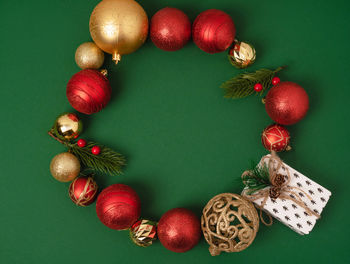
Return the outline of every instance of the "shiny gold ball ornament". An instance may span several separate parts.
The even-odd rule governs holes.
[[[56,120],[54,124],[52,129],[54,133],[59,139],[67,141],[70,141],[77,138],[81,133],[83,127],[82,122],[76,114],[72,113],[62,113]]]
[[[50,171],[53,177],[57,180],[61,182],[68,182],[73,180],[79,175],[80,171],[80,163],[77,157],[72,154],[68,152],[64,152],[57,155],[52,159],[50,166]]]
[[[146,13],[142,7],[138,3],[133,0],[103,0],[95,7],[90,17],[90,22],[89,24],[91,37],[98,47],[104,51],[112,55],[112,59],[117,63],[121,59],[121,55],[132,53],[138,49],[146,40],[148,33],[148,18]]]
[[[250,44],[248,43],[235,40],[233,46],[230,48],[228,56],[230,63],[237,68],[241,68],[239,69],[245,68],[249,66],[255,62],[256,56],[256,51],[254,47]]]
[[[210,246],[209,251],[212,256],[219,255],[222,251],[227,252],[238,252],[244,250],[253,242],[259,227],[259,218],[256,210],[253,204],[239,195],[230,193],[222,193],[212,198],[205,207],[201,219],[201,227],[206,240]]]
[[[95,43],[91,42],[85,42],[80,45],[76,50],[75,57],[76,64],[82,69],[98,69],[103,65],[104,59],[104,53]]]

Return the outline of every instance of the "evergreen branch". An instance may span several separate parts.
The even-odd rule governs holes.
[[[50,130],[48,133],[49,135],[67,147],[69,152],[73,154],[80,160],[83,165],[96,171],[113,175],[122,174],[122,168],[126,163],[125,158],[120,154],[107,147],[103,146],[91,141],[87,143],[85,147],[80,147],[75,143],[73,143],[59,139],[55,133],[55,130]],[[95,146],[99,146],[101,150],[100,154],[96,155],[92,154],[91,149]]]
[[[264,94],[262,93],[271,86],[271,81],[275,74],[285,67],[279,67],[275,70],[263,69],[257,70],[256,72],[250,73],[244,73],[240,74],[225,82],[221,86],[221,88],[225,89],[225,98],[230,98],[234,99],[246,97],[253,94],[255,92],[254,85],[258,83],[262,84],[263,88],[260,94]]]
[[[257,191],[269,186],[270,186],[270,184],[269,171],[267,166],[265,163],[261,166],[255,165],[253,162],[252,167],[252,169],[246,174],[242,177],[243,184],[248,188],[247,194],[250,195]]]

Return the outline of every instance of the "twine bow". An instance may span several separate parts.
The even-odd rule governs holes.
[[[283,162],[281,160],[273,150],[270,157],[264,156],[261,162],[263,165],[265,161],[268,158],[267,166],[269,174],[270,186],[266,188],[257,191],[252,194],[247,194],[248,189],[243,191],[242,195],[251,201],[254,201],[263,198],[261,205],[257,205],[260,210],[260,218],[263,223],[268,226],[272,225],[273,221],[271,215],[267,214],[269,218],[269,222],[266,222],[263,218],[262,214],[262,210],[266,204],[269,197],[272,199],[276,199],[278,198],[292,201],[296,204],[303,208],[308,215],[313,215],[317,217],[317,219],[320,218],[320,215],[316,213],[308,207],[306,203],[301,198],[302,195],[306,197],[312,202],[312,199],[305,191],[297,187],[289,185],[291,179],[289,170],[283,166]],[[250,171],[246,171],[242,174],[243,184],[245,175],[253,173]],[[278,173],[281,168],[284,168],[286,175]]]

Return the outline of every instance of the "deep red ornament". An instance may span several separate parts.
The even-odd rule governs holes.
[[[280,82],[280,83],[272,87],[269,91],[266,97],[265,106],[267,112],[271,119],[280,124],[285,125],[291,125],[301,120],[306,114],[308,110],[309,106],[309,100],[308,96],[306,92],[302,87],[295,83],[291,82]]]
[[[111,89],[110,84],[108,80],[103,74],[96,70],[90,69],[84,69],[72,76],[67,85],[66,95],[69,101],[73,108],[82,113],[86,114],[90,114],[98,112],[104,108],[110,100],[111,94]]]
[[[258,92],[262,91],[263,87],[262,84],[258,83],[254,85],[254,89],[257,93]]]
[[[99,195],[97,199],[96,208],[97,215],[101,222],[108,227],[112,229],[119,230],[127,229],[133,225],[137,221],[140,216],[140,200],[136,192],[130,187],[126,185],[122,184],[113,184],[102,191]]]
[[[273,86],[274,85],[278,85],[276,84],[280,83],[280,78],[278,77],[273,77],[271,82]]]
[[[86,146],[86,141],[84,139],[80,139],[77,141],[77,145],[82,148]]]
[[[201,234],[200,222],[198,218],[194,213],[187,209],[181,208],[176,208],[171,210],[170,210],[163,215],[159,221],[157,230],[159,239],[163,246],[168,249],[172,251],[180,253],[185,252],[193,248],[199,241]]]
[[[159,48],[166,51],[175,51],[181,49],[189,40],[191,36],[191,23],[187,15],[182,11],[176,8],[167,7],[158,11],[152,18],[150,24],[150,36],[153,43]]]
[[[91,204],[95,199],[97,195],[97,191],[98,187],[96,183],[93,179],[92,177],[78,177],[70,184],[69,189],[69,195],[72,201],[77,205],[82,206],[86,206]]]
[[[101,151],[101,148],[98,146],[94,146],[93,148],[92,146],[91,153],[95,155],[99,155]]]
[[[262,134],[261,140],[264,147],[269,151],[274,151],[278,152],[291,149],[290,148],[289,144],[290,140],[290,135],[288,131],[285,127],[282,126],[277,124],[273,124],[265,128]]]
[[[194,43],[201,49],[206,52],[211,53],[216,53],[225,51],[231,45],[234,40],[236,31],[234,23],[231,17],[223,11],[215,9],[209,9],[199,14],[195,20],[192,27],[192,35]]]

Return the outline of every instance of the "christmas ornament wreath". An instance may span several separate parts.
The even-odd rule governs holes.
[[[122,184],[114,184],[104,189],[98,194],[98,187],[91,172],[113,175],[121,174],[126,161],[124,156],[105,146],[79,137],[83,130],[83,123],[75,113],[62,113],[55,121],[48,134],[57,141],[66,146],[68,150],[55,156],[51,161],[50,170],[53,177],[62,182],[72,181],[69,187],[69,197],[77,206],[86,206],[93,203],[97,196],[96,213],[101,222],[111,229],[120,230],[128,229],[132,240],[136,245],[144,247],[150,246],[157,237],[165,248],[175,252],[185,252],[193,248],[200,240],[202,231],[209,246],[210,254],[214,256],[223,252],[236,252],[246,249],[253,241],[259,229],[259,217],[254,205],[260,209],[260,218],[265,223],[261,215],[262,210],[283,222],[300,234],[307,234],[312,228],[332,193],[313,182],[317,189],[313,190],[304,188],[302,183],[294,178],[300,178],[311,185],[311,180],[286,165],[277,157],[276,152],[289,149],[290,134],[283,125],[291,125],[301,120],[308,111],[308,95],[300,85],[290,82],[281,82],[276,74],[284,68],[280,66],[274,70],[260,69],[253,73],[243,73],[222,84],[228,98],[240,98],[248,96],[255,92],[261,95],[271,87],[266,96],[265,105],[267,113],[277,124],[272,124],[263,131],[262,138],[263,146],[272,154],[262,158],[259,164],[254,164],[250,170],[243,173],[242,178],[245,187],[241,195],[229,193],[220,194],[211,199],[203,210],[201,220],[190,210],[183,208],[171,209],[162,216],[158,223],[141,217],[141,204],[138,194],[129,186]],[[67,85],[66,94],[69,102],[76,111],[89,115],[100,111],[106,107],[111,97],[112,90],[105,70],[100,69],[105,57],[104,52],[111,54],[114,61],[118,63],[123,55],[131,53],[140,48],[147,38],[149,25],[147,15],[141,6],[133,0],[104,0],[95,7],[90,18],[90,34],[94,42],[83,43],[76,50],[75,61],[82,70],[72,76]],[[207,10],[198,15],[192,26],[186,14],[179,9],[167,7],[158,11],[150,21],[150,37],[156,47],[168,51],[174,51],[182,48],[189,41],[191,34],[194,42],[199,48],[208,53],[215,53],[225,51],[232,45],[228,53],[229,63],[238,68],[246,68],[256,60],[256,51],[252,45],[235,39],[236,29],[232,18],[224,11],[213,9]],[[280,215],[278,207],[286,208],[289,206],[296,211],[297,220],[290,222],[292,215]],[[316,199],[323,203],[316,206]]]

